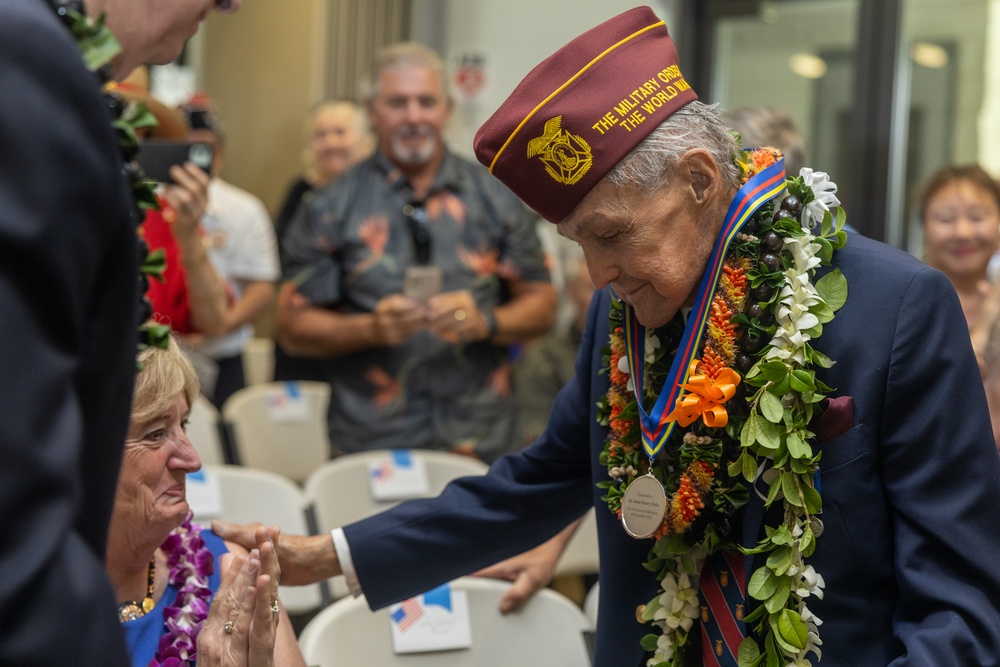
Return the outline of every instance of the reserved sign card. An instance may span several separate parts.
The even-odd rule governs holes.
[[[218,477],[202,470],[186,475],[186,499],[193,514],[200,519],[216,518],[223,513],[223,497],[221,483]]]
[[[307,422],[310,415],[308,398],[303,395],[298,384],[294,382],[285,382],[281,391],[272,394],[267,397],[267,412],[271,421],[280,423],[299,422]]]
[[[472,644],[469,611],[466,591],[453,591],[448,584],[390,607],[390,615],[393,649],[396,654],[413,653],[469,648]]]
[[[368,463],[371,499],[378,501],[394,501],[427,496],[431,490],[425,462],[412,456],[410,450],[393,450],[391,454]]]

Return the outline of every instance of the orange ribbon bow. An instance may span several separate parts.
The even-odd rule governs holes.
[[[707,427],[714,428],[724,427],[728,421],[728,414],[723,404],[733,397],[741,379],[738,373],[729,368],[722,368],[714,379],[706,375],[694,375],[699,361],[695,359],[689,367],[690,380],[680,386],[689,392],[679,397],[673,411],[665,417],[664,422],[677,421],[682,427],[686,427],[701,417]]]

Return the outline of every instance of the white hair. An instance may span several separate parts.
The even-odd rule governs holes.
[[[694,149],[705,149],[712,155],[719,167],[724,182],[734,189],[739,188],[739,171],[735,163],[738,153],[737,143],[716,111],[716,105],[706,105],[696,100],[683,106],[666,119],[610,171],[605,178],[617,187],[635,187],[652,192],[664,186],[673,169],[687,151]]]

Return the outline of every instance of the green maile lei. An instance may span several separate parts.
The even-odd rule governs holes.
[[[86,67],[96,75],[114,117],[112,124],[123,159],[123,172],[129,184],[135,208],[133,215],[137,225],[141,224],[146,210],[160,208],[155,195],[156,183],[147,179],[134,159],[138,149],[138,132],[158,125],[155,116],[142,104],[137,102],[127,103],[113,91],[111,80],[111,61],[121,50],[120,44],[108,28],[104,14],[95,20],[86,15],[81,1],[51,0],[50,4],[74,40]],[[140,265],[139,277],[142,294],[138,327],[139,337],[138,352],[150,347],[167,348],[170,326],[150,322],[152,310],[145,296],[150,278],[162,281],[165,264],[165,254],[162,248],[151,253],[140,235],[138,241],[140,255],[143,259]]]
[[[726,257],[749,266],[746,306],[732,317],[739,343],[750,340],[756,348],[734,364],[743,380],[735,397],[726,404],[730,420],[724,428],[709,429],[699,420],[675,433],[653,466],[653,474],[663,483],[669,498],[677,497],[683,475],[695,461],[705,461],[716,473],[701,497],[704,505],[686,530],[657,537],[644,566],[661,582],[660,592],[642,609],[641,618],[659,631],[643,637],[642,647],[653,654],[649,667],[680,667],[699,611],[698,579],[704,557],[720,549],[747,554],[766,554],[766,563],[752,573],[746,592],[759,605],[743,619],[751,633],[739,647],[740,667],[805,667],[821,656],[819,630],[822,621],[807,608],[808,596],[822,597],[823,578],[805,561],[815,550],[822,499],[813,485],[821,455],[813,450],[814,433],[808,427],[822,411],[821,403],[831,389],[816,378],[816,369],[830,368],[835,362],[811,346],[847,299],[847,279],[836,269],[815,280],[816,271],[831,264],[834,251],[846,245],[845,215],[825,174],[804,169],[799,176],[786,178],[786,190],[764,205],[745,226]],[[609,480],[600,483],[610,510],[619,513],[621,497],[630,482],[650,468],[639,439],[637,406],[633,395],[614,397],[614,385],[599,403],[598,421],[612,427],[599,461],[609,469]],[[678,318],[646,336],[645,399],[654,402],[683,334],[683,322]],[[748,502],[753,483],[768,507],[780,502],[783,520],[776,525],[765,525],[765,537],[755,546],[741,546],[729,535],[734,513]],[[607,373],[611,371],[616,329],[622,326],[622,304],[613,299],[609,320],[613,343],[603,350]],[[781,238],[780,248],[770,253],[764,242],[774,243],[772,233]],[[766,254],[778,255],[779,263],[762,261]],[[748,153],[737,163],[745,170]]]

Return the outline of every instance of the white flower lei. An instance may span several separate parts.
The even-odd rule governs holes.
[[[790,373],[807,365],[807,356],[821,365],[832,363],[817,352],[807,349],[807,344],[821,329],[822,321],[818,313],[830,313],[822,319],[828,321],[846,298],[846,282],[841,293],[839,281],[829,303],[811,279],[812,274],[823,262],[820,256],[825,247],[810,230],[822,223],[826,233],[842,234],[843,212],[838,209],[836,222],[831,217],[831,210],[839,206],[837,187],[825,173],[803,168],[800,173],[803,184],[812,189],[814,198],[803,206],[799,220],[803,235],[784,237],[784,248],[792,258],[792,266],[783,272],[784,279],[774,313],[777,328],[761,361],[779,361],[786,364]],[[674,666],[679,647],[684,645],[699,611],[698,577],[705,557],[705,550],[699,546],[683,556],[668,560],[658,597],[651,601],[642,616],[661,632],[646,667]],[[792,603],[782,605],[783,609],[793,608],[797,616],[792,633],[798,635],[795,643],[779,638],[780,659],[788,667],[813,667],[809,653],[819,660],[821,656],[819,628],[823,621],[813,614],[805,600],[811,596],[822,599],[825,582],[812,566],[805,564],[803,550],[814,548],[816,539],[798,507],[791,521],[788,562],[778,566],[779,573],[792,579],[788,596]],[[776,469],[764,470],[767,460],[758,465],[755,477],[763,474],[764,482],[780,474]],[[746,442],[755,440],[743,433],[744,457],[749,454]],[[761,655],[754,641],[750,661]],[[761,366],[759,361],[747,376],[751,376]],[[793,402],[795,397],[787,396],[780,403]],[[754,586],[752,581],[748,591],[752,596]],[[838,281],[844,280],[837,271]],[[647,356],[650,343],[647,336]]]

